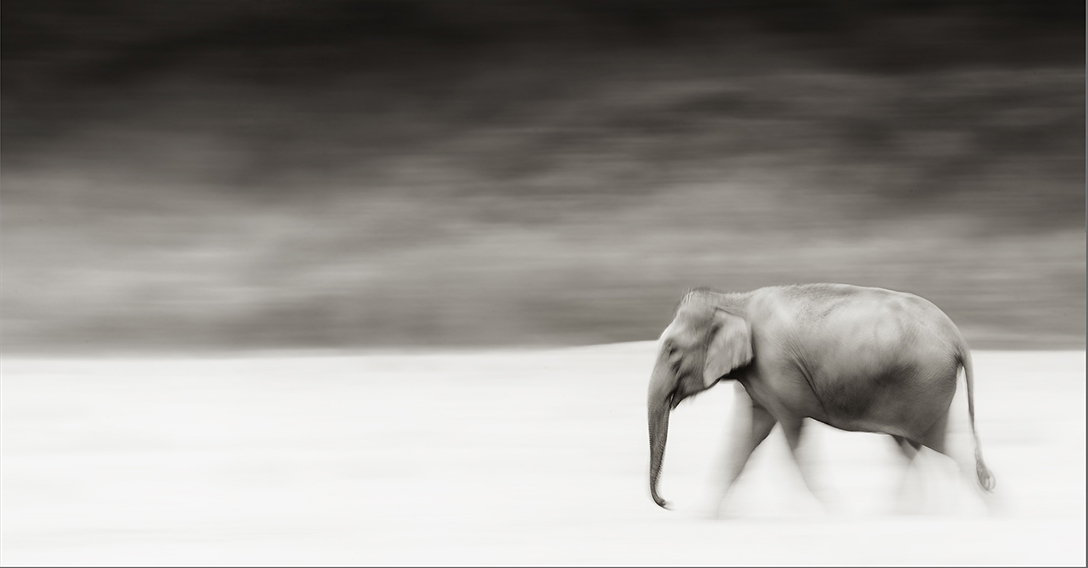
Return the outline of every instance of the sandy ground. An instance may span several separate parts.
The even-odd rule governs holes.
[[[760,447],[718,521],[704,516],[727,428],[732,388],[719,386],[674,412],[661,489],[676,509],[660,510],[648,499],[645,392],[653,354],[652,342],[557,350],[193,359],[62,361],[5,358],[2,363],[2,560],[5,565],[620,564],[630,565],[907,564],[1085,565],[1085,352],[975,352],[978,425],[986,458],[997,477],[999,505],[989,513],[944,457],[924,453],[907,475],[907,501],[920,506],[921,514],[890,514],[903,467],[888,437],[836,431],[816,423],[808,429],[805,450],[821,485],[835,497],[833,510],[823,512],[804,490],[778,430]],[[953,423],[962,442],[963,420]]]

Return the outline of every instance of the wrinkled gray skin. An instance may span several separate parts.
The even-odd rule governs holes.
[[[891,434],[910,462],[922,445],[947,454],[945,442],[949,411],[960,367],[964,368],[969,415],[975,443],[975,470],[981,488],[989,492],[995,483],[982,458],[974,423],[973,378],[970,351],[956,326],[938,307],[914,294],[837,284],[812,284],[758,289],[747,293],[728,294],[705,289],[692,290],[680,302],[674,319],[663,333],[648,392],[648,422],[651,454],[649,476],[651,497],[661,507],[667,504],[656,491],[665,449],[670,411],[685,399],[706,390],[724,379],[739,384],[735,416],[739,419],[725,480],[726,492],[740,474],[755,448],[764,440],[776,424],[781,424],[795,461],[804,418],[811,418],[843,430]],[[802,478],[813,488],[802,467]]]

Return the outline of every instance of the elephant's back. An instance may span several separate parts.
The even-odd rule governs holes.
[[[759,289],[760,297],[755,302],[763,304],[763,312],[771,319],[794,330],[802,340],[818,342],[822,339],[850,340],[853,345],[862,344],[880,347],[905,341],[917,341],[927,337],[939,339],[943,342],[961,339],[958,330],[949,317],[936,305],[917,295],[880,288],[837,284],[810,284]]]

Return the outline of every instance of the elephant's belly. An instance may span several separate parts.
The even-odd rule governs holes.
[[[917,365],[908,369],[890,368],[883,373],[817,375],[810,378],[801,373],[796,381],[783,378],[771,382],[770,386],[774,392],[765,395],[776,397],[789,413],[811,418],[843,430],[894,434],[914,439],[925,433],[948,408],[956,389],[956,369],[929,369],[922,371]]]
[[[853,432],[866,432],[898,435],[913,439],[919,437],[922,433],[916,433],[914,428],[901,424],[890,421],[880,420],[873,420],[864,418],[847,420],[841,419],[829,419],[818,417],[812,417],[813,419],[841,430]]]
[[[910,365],[878,366],[853,372],[836,369],[834,373],[826,367],[816,372],[801,365],[767,365],[741,380],[753,401],[766,409],[779,420],[795,417],[808,417],[843,430],[894,434],[912,438],[920,437],[947,410],[956,389],[956,367],[952,365],[926,365],[920,361]]]
[[[844,403],[841,399],[824,404],[819,416],[811,417],[841,430],[892,434],[914,439],[921,437],[948,409],[955,389],[955,382],[927,391],[907,389],[896,389],[872,392],[868,398],[863,397]]]

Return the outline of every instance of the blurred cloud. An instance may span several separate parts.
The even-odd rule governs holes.
[[[584,3],[278,2],[186,3],[186,9],[125,2],[15,2],[6,5],[3,27],[2,280],[4,350],[111,350],[606,342],[655,337],[683,289],[701,284],[733,289],[823,279],[904,289],[927,296],[950,312],[976,346],[1084,346],[1084,4],[971,2],[867,5],[852,3]]]

